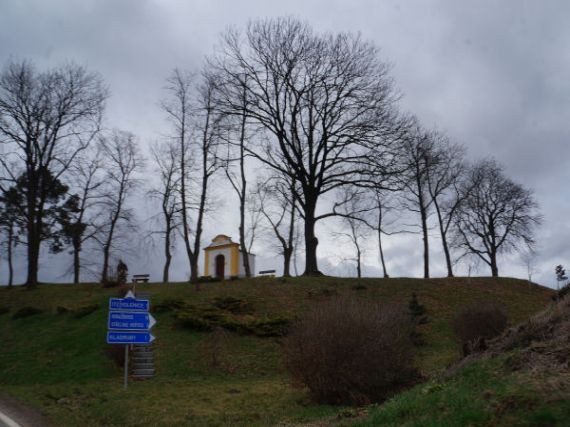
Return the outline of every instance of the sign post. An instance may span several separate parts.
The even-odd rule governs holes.
[[[148,344],[154,341],[155,338],[149,331],[157,322],[149,312],[150,304],[149,300],[145,299],[136,299],[133,293],[129,291],[124,298],[110,298],[109,303],[109,310],[107,340],[107,344],[125,344],[124,377],[124,389],[126,390],[128,386],[128,365],[129,345],[136,344]]]

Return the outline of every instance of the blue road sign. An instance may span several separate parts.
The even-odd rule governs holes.
[[[121,331],[120,331],[107,331],[107,344],[145,344],[150,343],[156,338],[148,332]]]
[[[110,311],[108,319],[108,329],[113,330],[148,330],[152,328],[156,322],[152,315],[148,313],[136,312],[126,312]]]
[[[125,311],[133,311],[148,312],[150,304],[149,305],[149,300],[142,299],[128,298],[110,298],[109,305],[109,309],[112,311],[118,311],[116,310]]]

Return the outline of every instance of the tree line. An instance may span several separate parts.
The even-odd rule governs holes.
[[[74,283],[80,282],[82,269],[98,267],[101,281],[109,280],[111,258],[132,239],[135,221],[132,197],[139,188],[146,187],[146,196],[161,207],[146,225],[148,236],[160,238],[165,260],[162,279],[167,283],[174,247],[180,240],[187,257],[191,282],[199,283],[199,262],[204,224],[217,200],[212,192],[212,179],[224,180],[238,198],[239,244],[248,251],[260,234],[273,237],[272,244],[283,257],[284,275],[291,275],[291,263],[299,251],[305,257],[304,275],[321,275],[318,265],[316,225],[325,219],[337,218],[342,222],[338,236],[352,245],[359,277],[363,243],[374,230],[384,277],[389,276],[381,239],[396,233],[419,233],[422,242],[424,277],[430,277],[430,233],[435,228],[440,236],[448,277],[453,276],[455,263],[464,257],[475,257],[489,266],[492,276],[499,276],[498,257],[502,253],[534,246],[534,233],[541,220],[533,193],[509,178],[501,165],[491,158],[470,162],[463,146],[451,141],[443,132],[426,128],[416,117],[399,109],[398,94],[387,63],[381,60],[376,45],[350,33],[317,33],[306,23],[290,18],[252,20],[244,30],[230,29],[221,35],[219,48],[207,58],[199,73],[176,69],[168,77],[160,105],[170,132],[151,147],[149,158],[144,159],[138,138],[130,132],[105,128],[102,117],[109,92],[101,76],[73,63],[43,71],[28,61],[9,61],[0,76],[0,228],[12,284],[13,247],[24,244],[27,255],[27,286],[37,286],[41,250],[72,252]],[[81,257],[86,246],[97,248],[101,260]],[[416,219],[411,225],[396,220],[406,210]],[[248,257],[243,257],[245,275],[253,275]],[[153,177],[143,183],[142,172]]]

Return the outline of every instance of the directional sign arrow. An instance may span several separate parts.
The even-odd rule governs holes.
[[[108,319],[108,329],[113,330],[137,330],[142,331],[151,329],[156,323],[156,321],[153,316],[149,313],[122,311],[110,311]]]
[[[107,331],[107,344],[147,344],[153,342],[155,338],[153,335],[148,332],[121,331],[120,331]]]

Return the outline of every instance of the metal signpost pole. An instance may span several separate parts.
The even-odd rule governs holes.
[[[128,350],[129,344],[125,344],[125,352],[124,371],[124,389],[127,390],[128,384],[128,360],[129,354]]]

